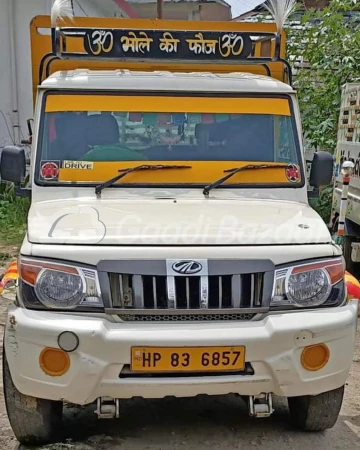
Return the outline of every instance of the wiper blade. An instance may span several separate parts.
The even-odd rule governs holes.
[[[255,164],[247,165],[242,167],[232,168],[223,171],[228,174],[208,185],[204,187],[203,194],[206,196],[208,196],[211,190],[216,188],[221,185],[230,178],[236,174],[243,171],[263,169],[284,168],[288,167],[288,163],[284,163],[280,164],[272,164],[274,165],[266,164]]]
[[[119,174],[116,176],[105,182],[100,184],[95,187],[95,192],[97,196],[100,196],[102,191],[107,188],[115,184],[115,183],[129,174],[133,172],[142,171],[160,170],[175,169],[189,169],[193,166],[181,165],[140,165],[131,168],[127,168],[119,170]]]

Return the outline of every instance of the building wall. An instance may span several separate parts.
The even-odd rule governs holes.
[[[16,100],[12,94],[13,87],[18,98],[19,121],[22,138],[27,138],[27,131],[26,120],[33,117],[31,68],[30,33],[29,28],[32,18],[38,15],[50,14],[53,0],[0,0],[0,126],[0,147],[12,143],[14,136],[14,131],[12,124],[16,118],[12,105]],[[98,7],[89,0],[80,0],[74,3],[76,17],[85,15],[94,16],[105,16],[109,14],[111,1],[106,1],[107,9]],[[10,38],[12,30],[11,25],[12,21],[9,14],[11,10],[10,1],[13,8],[13,30],[16,60],[16,71],[12,71]],[[4,120],[4,114],[12,133],[8,133]],[[16,144],[20,143],[15,131]],[[78,2],[84,9],[79,8]]]
[[[200,5],[200,20],[205,21],[230,21],[232,16],[231,15],[231,8],[227,7],[227,6],[216,3],[204,3]]]
[[[8,0],[0,0],[0,46],[0,62],[1,66],[0,73],[0,147],[11,142],[11,138],[8,134],[5,122],[5,118],[9,122],[8,114],[11,114],[12,108],[11,81],[11,66],[9,56],[10,41],[9,24],[9,9]]]
[[[163,19],[187,20],[193,11],[199,12],[199,8],[197,4],[193,3],[188,3],[182,2],[171,4],[163,2]],[[157,18],[157,3],[132,3],[131,5],[137,14],[142,18]]]
[[[231,20],[231,7],[215,3],[206,3],[204,2],[200,4],[196,2],[163,2],[163,19],[186,20],[192,20],[227,21]],[[151,3],[131,3],[132,8],[137,12],[140,17],[145,18],[157,18],[157,5],[155,1]]]
[[[305,0],[304,3],[305,7],[308,8],[321,9],[325,7],[329,4],[329,0]]]

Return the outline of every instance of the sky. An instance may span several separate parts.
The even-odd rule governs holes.
[[[232,9],[232,17],[236,17],[244,13],[253,9],[257,6],[263,3],[263,0],[225,0],[227,3],[231,5]]]

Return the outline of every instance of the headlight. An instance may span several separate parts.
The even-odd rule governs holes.
[[[99,307],[103,306],[97,272],[96,270],[63,264],[20,258],[20,284],[23,288],[25,294],[23,300],[26,307],[38,307],[39,303],[47,308],[56,309],[69,309]]]
[[[332,306],[344,300],[344,266],[342,258],[336,258],[336,259],[317,262],[309,264],[301,264],[279,269],[275,273],[275,279],[271,306],[293,306],[301,308],[317,307],[328,303]]]
[[[35,288],[35,292],[40,301],[47,307],[51,308],[55,306],[63,308],[72,308],[80,304],[84,297],[84,285],[82,279],[79,275],[57,271],[49,269],[43,269],[37,278]]]

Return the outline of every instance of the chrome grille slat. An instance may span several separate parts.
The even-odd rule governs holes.
[[[200,308],[202,309],[206,309],[208,308],[209,298],[209,281],[207,276],[201,276],[200,279]]]
[[[232,307],[235,308],[239,308],[241,305],[241,276],[239,275],[233,275],[231,280],[232,286],[231,293],[232,291]]]
[[[152,276],[153,293],[154,304],[154,308],[157,309],[158,307],[157,290],[156,279],[155,275],[153,278]]]
[[[223,295],[222,288],[222,276],[219,276],[218,280],[219,286],[219,308],[222,308],[223,304],[222,306],[222,299]]]
[[[118,278],[117,274],[110,274],[110,283],[113,294],[114,295],[113,304],[114,307],[123,307],[123,296],[120,289],[120,283],[118,282]]]
[[[133,285],[134,299],[134,303],[136,308],[144,308],[144,293],[142,277],[141,275],[134,275],[133,278]]]
[[[186,277],[186,299],[187,309],[191,308],[190,307],[190,282],[189,277]]]
[[[260,295],[262,287],[262,278],[260,277],[256,277],[255,280],[254,299],[254,306],[259,306],[260,304],[259,299],[260,301]]]
[[[250,302],[250,307],[254,307],[254,292],[255,288],[254,281],[255,275],[253,274],[251,274],[251,285]]]
[[[167,292],[168,308],[171,309],[176,309],[176,292],[175,277],[171,276],[170,276],[168,277],[167,278]]]
[[[119,284],[120,300],[121,306],[123,309],[125,305],[124,302],[124,291],[123,280],[123,276],[121,275],[119,275]]]

